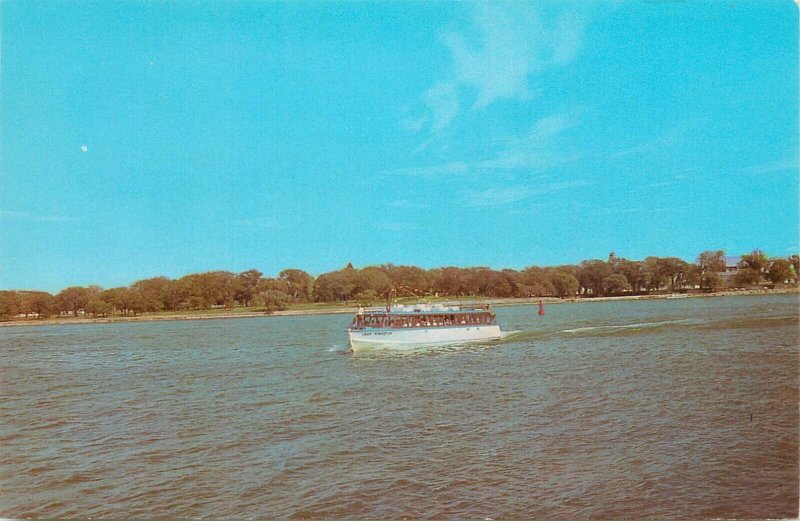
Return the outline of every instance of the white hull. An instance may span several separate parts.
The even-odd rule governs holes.
[[[410,350],[425,346],[454,344],[470,342],[496,340],[502,338],[499,325],[474,325],[467,327],[406,328],[354,330],[348,330],[352,350],[386,349]]]

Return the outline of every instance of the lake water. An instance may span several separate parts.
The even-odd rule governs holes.
[[[549,305],[543,318],[532,305],[497,308],[502,329],[518,331],[501,342],[479,346],[436,349],[408,354],[376,353],[345,354],[348,315],[0,328],[0,517],[339,518],[732,518],[795,517],[798,513],[798,295],[777,295]]]

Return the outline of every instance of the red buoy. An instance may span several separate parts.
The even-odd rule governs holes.
[[[543,315],[545,314],[544,307],[543,308],[543,303],[540,299],[539,304],[539,308],[538,315],[542,316]]]

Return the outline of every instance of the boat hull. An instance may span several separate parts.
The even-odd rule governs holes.
[[[358,330],[352,329],[348,330],[351,349],[355,351],[362,350],[380,349],[413,350],[421,347],[496,340],[501,338],[501,331],[499,325],[477,325],[466,327],[409,328],[376,329]]]

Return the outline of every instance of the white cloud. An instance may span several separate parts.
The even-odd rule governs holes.
[[[531,94],[528,84],[528,75],[540,68],[533,55],[536,51],[536,33],[541,34],[541,24],[535,11],[528,6],[523,6],[519,13],[513,13],[510,4],[495,3],[483,3],[475,5],[474,21],[481,34],[481,41],[476,45],[470,45],[462,33],[450,33],[443,36],[443,41],[450,51],[454,63],[455,75],[458,82],[475,90],[477,95],[472,108],[484,108],[500,98],[530,99]]]
[[[430,176],[456,174],[463,174],[469,172],[470,166],[468,163],[460,161],[455,161],[453,162],[437,165],[417,167],[412,167],[396,169],[389,172],[389,173],[393,174],[419,176]]]
[[[535,94],[529,83],[531,76],[549,68],[564,65],[574,60],[581,48],[587,16],[586,6],[581,4],[561,4],[555,9],[547,9],[531,2],[483,2],[471,4],[473,32],[461,31],[444,33],[441,40],[449,51],[452,61],[452,70],[448,77],[441,78],[421,96],[430,132],[437,133],[444,129],[456,118],[463,104],[471,105],[472,109],[484,109],[499,100],[505,99],[523,101],[531,99]],[[472,102],[460,99],[466,95],[471,96]],[[412,125],[420,130],[424,125]],[[423,118],[415,118],[414,122],[420,122]]]
[[[574,116],[570,114],[556,114],[541,118],[534,126],[526,140],[527,144],[534,146],[541,146],[545,144],[552,138],[566,130],[575,126],[577,122]]]
[[[459,103],[456,86],[453,82],[442,82],[433,86],[423,95],[423,99],[430,110],[431,127],[435,131],[439,131],[448,126],[458,113],[459,109]]]
[[[277,229],[284,228],[284,225],[273,218],[257,218],[255,219],[244,219],[238,220],[233,223],[236,226],[246,228],[273,229]]]
[[[577,151],[561,152],[553,150],[552,142],[556,137],[577,124],[577,119],[572,112],[547,116],[539,119],[525,136],[517,139],[505,140],[504,145],[490,158],[470,162],[458,161],[428,166],[402,168],[394,170],[390,173],[406,175],[428,176],[472,173],[479,170],[509,171],[523,169],[538,171],[545,170],[561,164],[579,159],[583,155]]]
[[[566,162],[573,161],[581,157],[580,153],[574,151],[566,152],[556,152],[551,149],[551,141],[565,131],[577,125],[577,119],[571,114],[555,114],[539,119],[528,134],[524,138],[510,141],[505,148],[499,151],[494,158],[479,162],[478,166],[485,169],[495,169],[510,170],[523,168],[535,170],[544,170]]]
[[[579,188],[594,185],[596,181],[580,180],[545,183],[533,186],[499,187],[492,187],[488,189],[480,191],[472,191],[465,193],[462,201],[462,205],[468,207],[485,207],[511,204],[519,201],[537,196],[541,196],[560,191]]]
[[[606,215],[637,214],[652,214],[673,213],[682,211],[686,209],[686,206],[666,207],[631,207],[611,206],[609,207],[596,208],[594,213],[597,215]]]
[[[798,169],[798,163],[796,159],[785,160],[773,161],[751,166],[744,170],[748,173],[758,175],[762,175],[785,171],[788,170],[794,170],[796,173]]]
[[[523,187],[494,187],[481,191],[474,191],[466,193],[461,203],[467,207],[483,207],[510,204],[527,198],[532,196],[535,192],[529,188]]]
[[[550,152],[516,148],[502,151],[494,158],[482,161],[476,165],[483,169],[511,170],[524,168],[534,170],[544,170],[558,165],[566,161],[577,159],[580,155],[572,155],[566,156]]]
[[[375,229],[387,231],[398,232],[417,229],[418,225],[412,223],[404,222],[381,222],[374,225]]]
[[[688,124],[684,121],[670,128],[660,135],[654,138],[614,153],[609,156],[609,159],[619,159],[627,156],[644,154],[659,149],[677,144],[685,140],[685,137],[688,130]]]
[[[388,203],[388,207],[389,206],[393,208],[410,209],[414,209],[423,208],[427,207],[427,205],[420,203],[411,201],[404,199],[399,200],[394,200]]]
[[[74,217],[59,215],[35,214],[29,212],[10,210],[0,210],[0,219],[8,220],[9,219],[36,222],[61,223],[64,222],[75,222],[83,220],[78,217]]]

